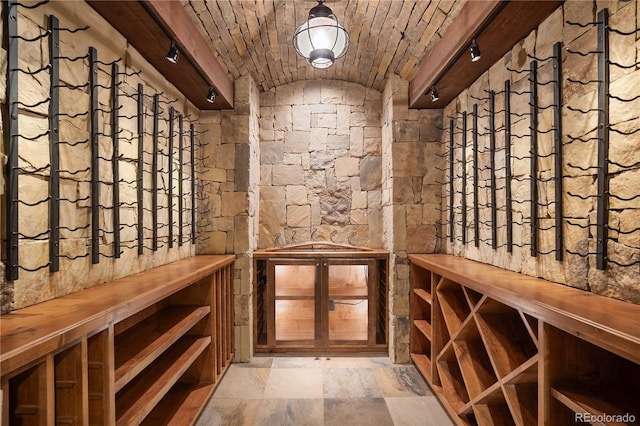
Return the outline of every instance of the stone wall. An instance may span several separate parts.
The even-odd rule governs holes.
[[[471,112],[475,102],[480,108],[480,170],[480,215],[480,248],[473,247],[473,198],[467,194],[467,224],[461,224],[461,195],[457,193],[454,200],[456,212],[455,242],[444,245],[446,252],[568,285],[603,295],[640,304],[640,277],[637,263],[640,259],[640,199],[632,197],[640,192],[638,160],[640,156],[640,100],[628,103],[610,100],[610,127],[631,135],[610,130],[609,157],[611,161],[632,167],[622,168],[609,164],[611,193],[631,200],[627,201],[611,197],[609,201],[609,226],[608,257],[620,263],[635,265],[623,268],[609,261],[606,271],[596,270],[596,233],[596,191],[597,142],[593,139],[597,134],[597,62],[596,54],[577,55],[568,51],[592,52],[597,50],[596,26],[570,26],[566,21],[582,23],[596,22],[596,12],[608,7],[611,27],[634,34],[625,36],[610,32],[611,61],[622,64],[636,64],[640,58],[637,30],[640,17],[638,2],[568,0],[536,29],[518,44],[445,109],[445,117],[456,117],[457,133],[461,130],[461,112]],[[528,71],[531,57],[546,58],[552,55],[553,43],[562,42],[562,79],[563,171],[564,261],[556,261],[554,253],[530,256],[530,205],[529,174],[529,90]],[[498,248],[494,251],[487,241],[491,235],[489,225],[489,174],[487,101],[487,91],[495,90],[497,110],[502,110],[505,79],[512,81],[512,154],[520,158],[511,160],[514,179],[511,186],[513,195],[514,243],[513,254],[506,251],[505,208],[498,208]],[[557,213],[554,205],[553,155],[538,159],[539,177],[540,252],[551,252],[555,247],[554,219]],[[611,64],[610,93],[619,97],[632,98],[640,92],[640,73],[637,67],[621,68]],[[540,155],[553,153],[552,109],[547,107],[538,113],[539,126],[538,147]],[[505,206],[504,155],[497,154],[497,206]],[[467,171],[458,163],[454,172],[455,192],[462,191],[461,175],[468,175],[468,194],[471,190],[471,148],[467,147]],[[548,105],[553,101],[552,84],[538,85],[540,106]],[[540,61],[538,75],[540,83],[552,80],[552,63]],[[504,131],[498,131],[496,141],[498,151],[504,153]],[[462,226],[467,226],[467,245],[460,241]],[[496,129],[503,127],[503,114],[497,113]],[[455,144],[461,145],[461,137],[458,133]],[[448,147],[448,132],[442,139]],[[443,222],[448,221],[446,209],[442,217]],[[456,149],[456,157],[460,158],[461,149]],[[581,85],[569,79],[586,82]]]
[[[383,231],[385,248],[391,252],[389,309],[390,315],[390,356],[394,362],[409,362],[409,298],[410,288],[408,254],[437,252],[441,250],[440,199],[440,186],[444,179],[440,123],[442,119],[442,110],[409,110],[408,105],[408,81],[392,74],[388,79],[382,98],[382,155],[383,159],[382,176]]]
[[[381,159],[380,122],[381,92],[352,83],[329,80],[310,80],[280,86],[262,94],[260,113],[260,166],[261,174],[259,247],[264,248],[313,241],[331,241],[375,248],[382,248],[381,219]]]
[[[91,249],[90,210],[90,148],[88,143],[79,143],[89,137],[89,95],[87,87],[75,88],[62,87],[60,91],[60,140],[66,142],[60,145],[61,197],[69,201],[61,200],[60,272],[49,273],[46,267],[34,272],[20,270],[18,280],[2,285],[2,311],[6,312],[119,278],[194,254],[194,247],[188,239],[170,249],[168,245],[168,225],[159,228],[159,247],[156,252],[146,247],[143,255],[138,257],[136,243],[137,223],[136,194],[137,124],[135,118],[120,118],[120,203],[122,253],[119,259],[113,257],[112,193],[113,181],[110,162],[100,160],[100,204],[104,206],[100,212],[100,263],[93,265],[88,255]],[[84,2],[52,2],[33,9],[19,8],[18,26],[20,35],[29,39],[41,34],[47,26],[47,15],[52,14],[59,18],[61,27],[73,29],[90,25],[89,29],[80,33],[60,32],[60,56],[72,58],[87,55],[89,46],[96,47],[100,62],[108,63],[120,58],[120,117],[136,116],[137,106],[134,95],[138,84],[143,84],[146,95],[161,93],[160,148],[164,154],[159,164],[164,173],[160,181],[158,218],[160,223],[167,224],[169,204],[167,182],[169,172],[168,145],[168,110],[170,105],[186,118],[185,128],[198,119],[198,111],[130,46],[127,41]],[[36,170],[50,163],[48,136],[34,137],[48,130],[48,103],[36,104],[49,96],[49,74],[46,70],[34,74],[20,73],[18,79],[20,108],[18,120],[20,133],[33,139],[19,138],[19,166],[28,172],[19,176],[19,199],[28,204],[47,198],[49,189],[49,169]],[[19,264],[28,270],[45,265],[49,262],[48,218],[48,201],[34,206],[19,204]],[[20,40],[18,44],[19,65],[21,69],[35,71],[48,64],[48,37],[35,41]],[[110,158],[113,151],[110,138],[112,101],[109,89],[99,88],[99,133],[100,157]],[[63,85],[84,85],[89,79],[88,59],[71,60],[63,59],[60,63],[60,78]],[[151,158],[147,153],[144,179],[145,227],[151,227]],[[145,96],[145,151],[152,151],[152,97]],[[6,50],[1,49],[1,103],[5,111]],[[99,84],[108,87],[111,83],[111,66],[100,64],[98,74]],[[177,152],[174,152],[172,171],[175,183],[180,177],[177,170]],[[151,246],[151,231],[147,229],[145,233],[145,246]],[[176,209],[178,204],[176,189],[171,208]],[[190,193],[190,184],[186,181],[184,191]],[[184,233],[190,232],[190,224],[185,224]],[[174,227],[174,239],[178,235],[177,223]],[[183,207],[191,209],[188,199]],[[190,168],[186,165],[184,173],[188,175]],[[1,130],[6,128],[6,117]]]
[[[252,254],[257,246],[260,174],[259,159],[260,147],[258,143],[259,131],[260,94],[254,81],[247,75],[235,81],[234,110],[202,112],[200,122],[203,130],[202,163],[198,174],[203,189],[200,195],[199,213],[200,231],[196,254],[219,254],[230,253],[236,255],[234,282],[235,310],[235,361],[248,361],[252,354],[252,281],[253,277]]]

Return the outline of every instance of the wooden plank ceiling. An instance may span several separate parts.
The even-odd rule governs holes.
[[[328,0],[324,3],[331,8],[341,24],[347,29],[350,37],[350,45],[347,54],[327,70],[315,70],[297,55],[292,45],[294,30],[307,19],[309,9],[318,3],[314,0],[241,0],[219,1],[182,0],[183,5],[215,52],[219,62],[233,80],[249,73],[261,89],[265,90],[300,80],[323,78],[349,81],[383,91],[385,78],[393,72],[410,81],[414,77],[423,61],[441,38],[464,4],[464,0]]]

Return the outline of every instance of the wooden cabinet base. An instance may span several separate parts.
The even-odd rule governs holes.
[[[2,407],[2,424],[58,424],[135,425],[194,424],[233,359],[233,256],[198,256],[179,261],[93,288],[17,311],[0,318],[1,333],[0,338],[3,400]]]
[[[537,425],[573,425],[577,423],[612,424],[640,424],[640,410],[637,403],[640,390],[640,306],[608,298],[457,257],[445,255],[411,255],[411,358],[455,422],[461,425]]]

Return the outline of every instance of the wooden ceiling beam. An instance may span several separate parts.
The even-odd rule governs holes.
[[[101,0],[91,0],[87,2],[129,41],[152,66],[156,69],[197,107],[202,110],[223,109],[233,108],[233,83],[217,61],[207,42],[194,24],[181,2],[156,0],[139,1]],[[165,59],[172,39],[176,42],[181,55],[175,65]],[[215,102],[211,104],[205,100],[210,86],[218,93]]]
[[[409,108],[442,109],[476,80],[519,41],[533,30],[563,2],[562,0],[537,0],[515,1],[490,0],[486,1],[467,1],[460,13],[434,48],[409,84]],[[473,63],[466,53],[473,38],[476,38],[482,52],[482,60]],[[440,98],[437,102],[431,102],[429,91],[435,84]]]

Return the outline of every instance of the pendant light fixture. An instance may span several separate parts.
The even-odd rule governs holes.
[[[318,4],[311,9],[309,13],[308,20],[296,29],[293,39],[293,44],[298,54],[305,58],[307,62],[315,68],[323,69],[331,66],[335,61],[346,53],[348,46],[349,37],[347,32],[342,25],[338,23],[337,19],[330,8],[324,5],[324,0],[318,0]]]

